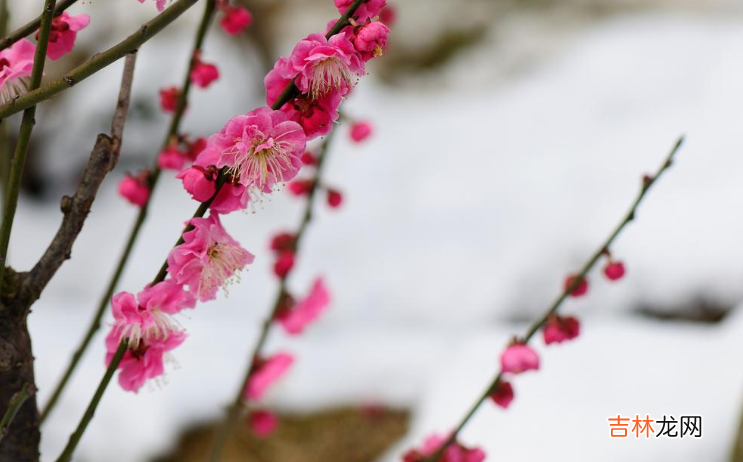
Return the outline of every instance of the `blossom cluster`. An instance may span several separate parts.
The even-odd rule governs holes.
[[[162,375],[167,354],[185,340],[185,332],[175,318],[182,310],[194,308],[197,302],[213,301],[221,289],[225,290],[255,258],[232,237],[222,224],[221,216],[244,209],[257,198],[271,193],[294,178],[312,156],[306,150],[307,142],[332,130],[341,101],[350,93],[357,79],[365,74],[365,62],[383,54],[389,29],[376,20],[385,1],[373,0],[357,11],[346,28],[328,38],[319,34],[312,34],[298,43],[289,57],[281,57],[265,79],[268,105],[273,105],[284,91],[296,85],[297,92],[280,108],[265,106],[231,118],[221,130],[205,139],[174,136],[158,156],[158,168],[178,171],[176,177],[195,201],[208,204],[209,216],[189,219],[180,243],[168,254],[166,279],[159,278],[136,296],[128,292],[117,293],[112,300],[114,322],[107,338],[107,362],[111,361],[122,341],[129,342],[119,367],[119,384],[126,390],[137,392],[146,381]],[[286,291],[282,294],[273,319],[290,335],[298,335],[325,310],[331,299],[323,278],[316,278],[307,296],[297,299]],[[242,398],[247,402],[256,402],[262,398],[270,386],[288,370],[294,360],[289,353],[278,353],[255,360]],[[119,185],[120,194],[141,207],[148,203],[150,174],[145,171],[128,177]],[[293,266],[296,237],[286,234],[271,245],[280,256],[274,272],[284,279]],[[197,86],[206,87],[219,77],[216,66],[204,62],[198,51],[193,59],[189,80]],[[220,24],[232,36],[252,21],[238,8],[220,1],[219,5],[225,15]],[[255,411],[249,415],[257,433],[266,434],[276,423],[275,416],[265,411]],[[172,87],[161,91],[161,103],[165,111],[175,111],[182,90]],[[328,190],[328,203],[337,207],[341,201],[340,192]],[[361,141],[372,132],[367,123],[357,137]],[[344,2],[335,1],[342,14],[348,7]]]

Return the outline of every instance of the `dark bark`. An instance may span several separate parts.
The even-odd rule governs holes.
[[[27,326],[28,307],[26,297],[21,293],[17,293],[12,289],[23,288],[24,275],[16,273],[7,267],[5,275],[5,285],[10,290],[4,291],[3,308],[0,308],[0,415],[4,414],[14,394],[22,389],[28,383],[32,391],[35,382],[34,371],[34,361],[31,342]],[[0,462],[35,462],[39,460],[38,448],[40,439],[39,424],[39,416],[35,393],[32,393],[18,411],[7,433],[0,444]]]

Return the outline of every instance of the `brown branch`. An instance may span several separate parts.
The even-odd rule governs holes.
[[[61,206],[64,217],[57,233],[44,254],[28,275],[26,284],[29,295],[29,302],[36,300],[64,261],[70,258],[72,247],[83,226],[103,180],[114,167],[118,161],[126,116],[129,106],[136,53],[131,53],[126,57],[117,106],[113,119],[110,135],[99,134],[76,192],[73,197],[63,196]]]

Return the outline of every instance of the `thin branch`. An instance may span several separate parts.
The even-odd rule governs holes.
[[[163,12],[147,23],[142,26],[134,33],[122,41],[105,51],[97,54],[87,61],[69,72],[64,76],[49,83],[41,88],[35,89],[16,99],[0,107],[0,119],[3,119],[50,98],[73,86],[115,62],[129,53],[135,50],[159,32],[197,2],[199,0],[178,0]]]
[[[9,432],[10,426],[19,410],[28,398],[32,396],[35,390],[32,386],[27,383],[23,385],[21,390],[17,392],[12,396],[5,413],[0,421],[0,443],[4,436]]]
[[[243,393],[248,384],[251,374],[260,358],[263,349],[268,339],[269,334],[281,305],[282,298],[286,292],[287,277],[282,278],[268,317],[264,320],[259,337],[249,357],[249,363],[239,389],[222,422],[216,434],[211,453],[211,462],[219,462],[225,445],[235,424],[239,419],[241,413]],[[294,241],[294,248],[295,254],[299,249],[299,244],[306,231],[311,220],[317,192],[320,188],[323,166],[335,131],[332,131],[325,140],[318,155],[315,177],[310,190],[302,217]]]
[[[6,187],[2,220],[0,227],[0,284],[4,279],[5,268],[7,263],[7,253],[20,190],[22,176],[31,136],[35,122],[35,106],[30,106],[24,112],[14,155],[12,160],[9,178]],[[29,89],[34,90],[40,87],[44,66],[46,60],[46,54],[53,15],[55,0],[45,0],[38,41],[35,52]]]
[[[42,17],[38,16],[23,26],[15,30],[0,40],[0,51],[11,46],[16,42],[33,33],[38,29],[41,22]],[[54,17],[58,16],[79,0],[62,0],[55,6],[54,13]],[[5,32],[2,33],[4,36]]]
[[[105,177],[115,166],[118,161],[125,122],[130,100],[132,82],[137,53],[131,53],[126,57],[117,105],[112,124],[111,135],[99,134],[85,170],[73,197],[63,196],[61,206],[64,217],[58,231],[47,249],[28,275],[26,289],[30,295],[30,303],[37,298],[65,260],[70,258],[72,247],[85,222],[100,187]]]
[[[127,239],[124,249],[118,260],[113,274],[102,296],[84,337],[72,357],[68,365],[54,389],[50,399],[41,413],[41,423],[45,420],[54,408],[84,353],[87,349],[96,333],[100,328],[106,309],[123,273],[141,229],[146,219],[152,197],[160,175],[160,169],[155,156],[155,161],[148,179],[150,193],[146,202],[140,209],[136,219]],[[163,147],[167,146],[173,136],[178,134],[187,103],[191,85],[190,74],[196,63],[197,51],[201,49],[215,10],[216,0],[207,0],[203,16],[195,37],[194,44],[189,60],[189,65],[184,77],[184,81],[170,125],[163,142]]]
[[[527,344],[537,332],[560,307],[567,298],[578,286],[610,247],[626,226],[635,219],[637,210],[649,190],[672,164],[675,155],[683,143],[683,137],[679,137],[667,157],[654,176],[648,176],[644,177],[640,191],[628,212],[608,237],[583,266],[582,270],[573,277],[572,281],[557,297],[542,316],[534,322],[520,341]],[[460,433],[483,403],[489,398],[496,388],[504,372],[499,371],[486,389],[464,416],[455,429],[435,453],[423,461],[428,462],[437,462],[447,448],[455,441]]]

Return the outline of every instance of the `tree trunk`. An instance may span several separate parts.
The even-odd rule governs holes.
[[[34,360],[31,343],[26,321],[29,311],[23,296],[16,298],[13,288],[18,288],[21,278],[9,268],[7,268],[5,286],[8,290],[4,290],[3,304],[0,308],[0,416],[4,415],[12,396],[27,383],[32,393],[19,410],[10,426],[9,430],[0,443],[0,462],[38,462],[40,434],[39,427],[39,416],[35,394]]]

